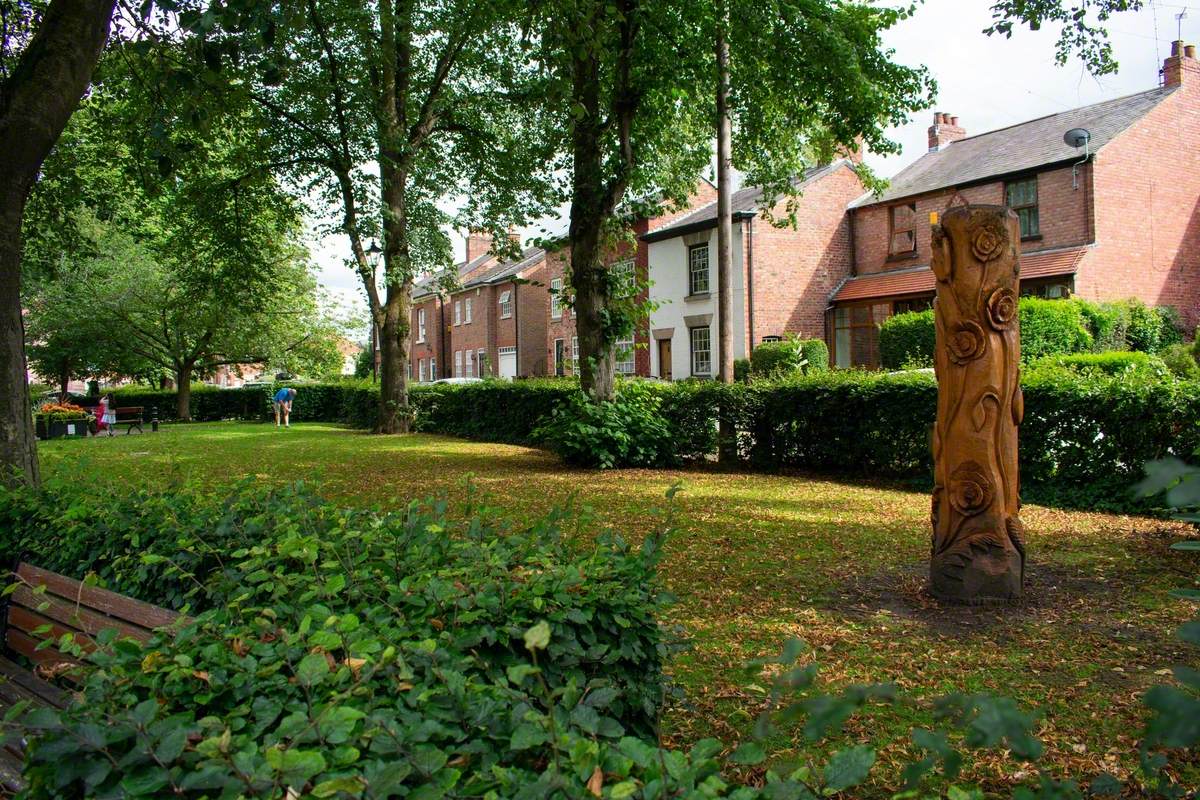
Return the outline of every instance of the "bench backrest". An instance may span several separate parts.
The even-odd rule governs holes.
[[[104,629],[116,629],[122,637],[131,637],[145,642],[154,629],[169,625],[179,618],[178,613],[104,589],[22,562],[13,576],[19,587],[9,596],[5,619],[4,643],[9,650],[24,655],[37,664],[52,667],[62,664],[74,664],[77,660],[51,646],[37,649],[38,642],[48,638],[56,641],[63,633],[73,633],[75,641],[86,651],[95,647],[93,637]],[[34,590],[44,585],[44,592]]]
[[[117,407],[112,410],[118,416],[136,416],[140,417],[143,411],[143,407]]]

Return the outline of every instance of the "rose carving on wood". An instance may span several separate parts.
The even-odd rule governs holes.
[[[935,307],[936,336],[935,369],[938,380],[938,408],[934,434],[935,488],[932,499],[931,589],[938,598],[967,603],[997,602],[1021,596],[1025,554],[1023,526],[1019,518],[1019,479],[1017,459],[1017,431],[1023,412],[1019,380],[1019,225],[1016,215],[1002,206],[961,206],[948,209],[933,229],[933,271],[937,279]]]

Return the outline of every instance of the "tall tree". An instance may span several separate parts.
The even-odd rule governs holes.
[[[642,0],[555,0],[537,5],[531,28],[538,31],[538,56],[550,80],[541,98],[551,138],[566,155],[566,189],[563,194],[570,202],[570,278],[580,354],[581,387],[596,400],[611,399],[614,393],[614,347],[617,340],[630,333],[635,320],[615,303],[623,289],[621,279],[606,268],[604,258],[630,215],[655,213],[663,199],[681,202],[693,188],[696,177],[709,160],[711,136],[704,90],[707,59],[697,53],[711,49],[699,36],[696,21],[704,5],[686,0],[667,0],[650,4]]]
[[[22,313],[20,304],[22,223],[27,197],[42,164],[67,123],[88,84],[97,59],[108,36],[115,0],[52,0],[43,10],[31,3],[5,3],[0,40],[0,150],[5,156],[0,162],[0,482],[18,481],[37,484],[39,473],[26,378]]]
[[[223,7],[183,16],[184,25],[198,37],[195,51],[214,83],[229,87],[228,77],[235,74],[272,129],[270,166],[313,198],[315,210],[337,218],[330,228],[350,238],[349,265],[360,276],[381,350],[379,431],[389,433],[406,430],[412,285],[419,273],[447,265],[452,245],[445,229],[454,218],[442,208],[446,201],[465,196],[474,222],[499,231],[546,204],[530,194],[546,184],[534,179],[546,169],[546,153],[533,154],[520,130],[527,124],[523,110],[535,72],[525,58],[514,0],[489,3],[459,0],[418,3],[388,0],[372,5],[346,0],[292,0],[264,10]],[[382,275],[367,255],[367,242],[376,235],[383,241]]]

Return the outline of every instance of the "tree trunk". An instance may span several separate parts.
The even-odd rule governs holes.
[[[387,293],[387,299],[384,309],[384,321],[380,335],[381,351],[380,403],[379,432],[386,434],[408,433],[410,414],[408,404],[408,365],[411,307],[411,281],[406,281],[400,286],[389,286]]]
[[[70,369],[68,361],[64,360],[61,369],[59,377],[60,389],[59,395],[61,399],[65,400],[68,394],[70,377]]]
[[[191,381],[194,364],[190,363],[183,363],[176,369],[177,419],[183,422],[191,422],[190,404]]]
[[[28,391],[24,350],[24,333],[19,294],[20,278],[20,223],[22,204],[5,203],[0,210],[0,474],[0,484],[10,485],[23,482],[32,485],[40,483],[34,431]]]
[[[39,481],[36,447],[27,386],[23,323],[20,300],[21,270],[21,229],[25,202],[43,161],[59,137],[88,84],[107,35],[115,0],[53,0],[47,7],[39,27],[7,79],[0,86],[0,167],[0,483],[21,482],[36,485]]]
[[[609,287],[601,263],[601,237],[605,221],[605,186],[601,130],[599,65],[594,55],[576,58],[573,68],[574,99],[585,113],[576,117],[572,132],[573,165],[572,184],[572,202],[570,214],[571,280],[575,296],[574,310],[578,339],[581,388],[595,401],[610,401],[615,395],[614,341],[603,326],[609,299]]]

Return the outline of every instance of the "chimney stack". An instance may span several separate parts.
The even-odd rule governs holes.
[[[1200,62],[1196,58],[1195,45],[1185,45],[1183,41],[1177,40],[1172,43],[1170,56],[1164,62],[1162,70],[1164,87],[1176,87],[1187,83],[1191,84],[1200,80]]]
[[[486,254],[491,250],[493,242],[492,236],[487,231],[471,230],[468,234],[466,245],[466,257],[465,259],[468,263]]]
[[[930,152],[936,151],[950,143],[966,137],[966,130],[960,126],[958,116],[942,112],[935,112],[932,125],[928,130],[928,147]]]

